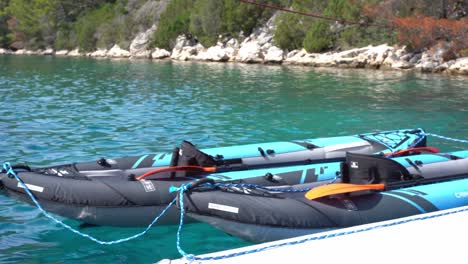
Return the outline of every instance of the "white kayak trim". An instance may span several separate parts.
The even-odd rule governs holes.
[[[455,208],[386,221],[313,234],[299,237],[276,241],[235,249],[195,256],[199,258],[221,256],[268,247],[268,250],[216,260],[203,261],[195,260],[191,262],[183,258],[174,260],[164,259],[157,263],[161,264],[212,263],[283,263],[351,263],[353,259],[359,264],[394,263],[461,263],[466,261],[466,243],[462,243],[468,236],[468,229],[466,225],[468,218],[468,206]],[[313,237],[320,237],[339,233],[350,233],[345,235],[331,236],[327,239],[307,240]],[[306,239],[307,242],[283,246],[288,242],[301,241]],[[353,229],[361,231],[353,233]]]
[[[29,184],[25,183],[25,184],[29,190],[39,192],[43,193],[42,192],[44,191],[44,187],[39,186],[31,184]],[[23,188],[24,190],[24,188],[20,183],[19,181],[17,185],[18,188]]]

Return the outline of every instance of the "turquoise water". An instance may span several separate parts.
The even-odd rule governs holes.
[[[162,151],[169,151],[183,140],[189,140],[202,148],[261,142],[342,135],[401,128],[423,127],[429,132],[462,139],[468,139],[468,77],[365,70],[321,69],[305,67],[183,62],[120,61],[41,57],[24,57],[0,56],[0,160],[39,166],[97,159],[101,157],[117,157]],[[0,195],[0,263],[129,263],[152,263],[164,258],[179,258],[175,241],[176,226],[163,226],[152,229],[146,236],[120,245],[102,246],[74,234],[54,224],[34,207]],[[244,246],[249,244],[204,224],[198,223],[184,226],[181,246],[189,253],[198,254]],[[103,240],[113,240],[139,233],[143,228],[91,227],[79,229]],[[443,151],[462,150],[468,146],[431,137],[428,144],[439,147]],[[79,222],[65,219],[66,223],[78,228]]]

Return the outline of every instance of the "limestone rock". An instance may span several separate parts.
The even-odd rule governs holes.
[[[156,59],[161,59],[166,58],[171,56],[170,52],[164,49],[155,48],[152,52],[151,54],[151,58]]]
[[[222,62],[227,61],[231,58],[228,55],[228,54],[224,48],[218,45],[217,45],[207,49],[206,51],[202,52],[199,56],[200,59],[206,61],[213,61]]]
[[[89,54],[91,55],[88,56],[93,57],[106,57],[107,55],[107,51],[108,53],[107,49],[99,49],[95,51]]]
[[[140,51],[135,51],[132,53],[131,51],[131,57],[129,58],[136,59],[147,59],[151,58],[151,50],[138,50]]]
[[[414,67],[414,65],[405,60],[401,59],[404,53],[396,51],[395,52],[391,51],[389,51],[389,52],[382,64],[383,67],[397,69],[408,69]]]
[[[282,63],[282,62],[284,59],[284,54],[285,52],[281,49],[275,46],[271,46],[266,52],[265,56],[264,61],[268,63]]]
[[[131,56],[130,52],[126,50],[121,49],[119,46],[120,45],[115,44],[107,53],[107,57],[114,58],[127,58]]]
[[[48,48],[46,49],[40,53],[42,54],[40,55],[54,55],[54,50],[52,48]]]
[[[68,54],[70,52],[67,50],[59,50],[55,52],[55,55],[58,56],[64,56]]]
[[[77,48],[73,50],[68,52],[67,55],[68,56],[74,57],[81,56],[83,55],[80,53],[78,48]]]
[[[263,59],[263,55],[261,51],[261,47],[257,41],[250,41],[250,38],[249,40],[243,43],[238,51],[236,58],[236,61],[240,62],[249,63],[257,63],[262,61]]]
[[[448,68],[448,70],[450,73],[454,73],[468,75],[468,57],[457,58]]]
[[[139,57],[144,54],[145,54],[148,48],[148,45],[150,41],[150,37],[153,35],[156,30],[156,25],[153,25],[151,28],[143,32],[141,32],[134,38],[129,47],[132,57]]]
[[[197,40],[190,36],[185,35],[181,35],[177,37],[175,46],[174,47],[171,54],[171,58],[177,60],[183,60],[181,61],[187,60],[191,58],[193,59],[197,59],[197,55],[204,50],[204,47],[200,44],[199,44]]]

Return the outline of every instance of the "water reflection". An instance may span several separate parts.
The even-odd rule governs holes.
[[[81,157],[98,154],[102,151],[118,155],[125,151],[115,150],[115,142],[122,142],[122,148],[132,153],[170,148],[184,138],[211,145],[225,143],[226,137],[234,142],[242,142],[280,139],[289,134],[309,136],[309,130],[322,132],[329,131],[343,133],[336,125],[345,126],[344,132],[357,130],[364,123],[369,126],[383,122],[385,127],[392,128],[394,124],[385,120],[389,117],[409,123],[429,122],[425,115],[434,112],[454,116],[458,120],[466,120],[459,112],[466,113],[468,93],[464,86],[464,77],[416,74],[411,72],[338,69],[291,66],[159,61],[127,61],[56,58],[42,58],[26,57],[4,61],[0,80],[7,104],[2,108],[3,118],[12,119],[5,128],[11,132],[1,136],[18,139],[17,144],[22,145],[22,136],[29,134],[38,142],[50,142],[46,138],[52,137],[78,146],[87,141],[87,147],[76,147],[72,156]],[[62,152],[60,148],[50,143],[47,148]],[[404,117],[409,112],[420,115],[412,118]],[[136,148],[125,146],[131,142]],[[51,162],[47,157],[43,162]],[[107,145],[98,147],[92,145]]]

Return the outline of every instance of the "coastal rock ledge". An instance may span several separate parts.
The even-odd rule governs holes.
[[[51,49],[32,51],[23,49],[15,51],[0,49],[0,54],[33,55],[46,55],[100,58],[127,58],[132,59],[137,58],[154,59],[152,60],[168,59],[184,61],[229,62],[274,64],[299,65],[317,67],[366,68],[388,70],[412,70],[430,73],[442,73],[468,75],[468,57],[464,57],[445,61],[437,53],[430,50],[420,53],[409,52],[405,47],[396,47],[385,44],[352,49],[338,52],[316,53],[308,53],[304,49],[287,52],[271,44],[271,39],[265,39],[265,33],[257,36],[252,35],[239,44],[236,39],[230,39],[223,42],[218,42],[215,46],[206,48],[196,41],[183,36],[178,37],[174,49],[170,51],[158,48],[146,50],[142,49],[131,52],[114,45],[110,50],[102,49],[87,53],[81,53],[78,48],[70,51],[66,50],[55,51]]]

